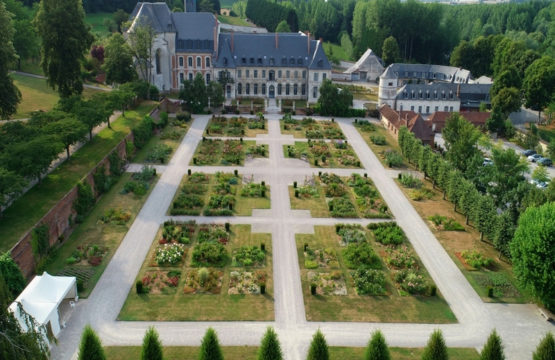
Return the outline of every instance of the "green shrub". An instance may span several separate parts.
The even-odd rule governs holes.
[[[170,155],[173,150],[172,147],[166,144],[162,143],[160,143],[153,147],[147,155],[146,157],[146,161],[149,162],[158,162],[164,164],[167,160],[168,156]]]
[[[236,251],[234,259],[238,266],[245,266],[262,265],[265,259],[265,253],[259,247],[255,246],[242,246]]]
[[[78,216],[78,220],[81,220],[84,215],[94,206],[95,200],[93,192],[90,185],[88,183],[84,183],[80,182],[77,187],[77,197],[74,202],[73,206]]]
[[[339,198],[334,198],[328,203],[332,217],[349,218],[354,218],[358,217],[355,207],[349,199],[342,197],[337,197]]]
[[[353,272],[352,273],[357,291],[358,294],[363,295],[383,295],[386,291],[385,287],[386,283],[386,280],[384,272],[379,270],[369,269],[360,268]]]
[[[227,252],[222,244],[213,242],[207,242],[196,245],[193,250],[192,256],[193,264],[196,266],[201,266],[203,265],[220,267],[224,265],[227,256]]]
[[[426,281],[423,276],[419,274],[413,270],[407,269],[398,271],[395,275],[395,281],[400,284],[401,288],[411,294],[423,294],[427,292],[428,286]]]
[[[139,294],[143,294],[144,292],[144,288],[142,280],[137,280],[135,285],[136,289],[136,293]]]
[[[141,122],[134,128],[132,130],[134,138],[134,143],[136,148],[140,149],[144,147],[148,141],[152,137],[153,129],[153,119],[149,116],[145,116]]]
[[[411,174],[406,173],[402,173],[400,178],[399,181],[404,187],[417,189],[421,188],[423,184],[421,180]]]
[[[466,263],[474,268],[479,269],[483,267],[487,267],[491,265],[493,263],[493,259],[489,258],[487,258],[482,254],[479,252],[475,250],[466,250],[461,253],[461,257],[466,261]]]
[[[370,224],[368,227],[372,230],[376,240],[377,241],[385,245],[399,245],[403,243],[406,238],[404,232],[396,223],[390,222],[388,223]]]
[[[370,139],[374,145],[386,145],[387,142],[386,141],[385,136],[381,135],[372,135],[371,134]]]
[[[385,161],[388,167],[399,167],[403,165],[403,159],[401,155],[397,152],[393,150],[390,150],[385,152]]]
[[[366,268],[377,269],[381,269],[381,261],[379,256],[375,252],[370,245],[366,242],[359,243],[349,243],[342,253],[346,265],[349,269]]]
[[[314,269],[318,268],[318,263],[316,261],[312,260],[306,259],[304,264],[306,269]]]

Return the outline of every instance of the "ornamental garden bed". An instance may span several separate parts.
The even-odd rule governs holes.
[[[307,142],[295,142],[294,146],[288,145],[284,145],[284,156],[287,158],[296,158],[308,162],[312,167],[329,168],[361,168],[360,161],[351,146],[344,140],[335,140],[328,142],[321,140],[314,141],[310,140]]]
[[[421,189],[433,195],[423,199],[414,199],[411,195],[412,188],[400,187],[416,210],[465,276],[473,288],[485,302],[520,303],[530,302],[531,297],[526,290],[521,288],[515,278],[510,263],[500,259],[499,252],[490,244],[484,241],[480,241],[480,234],[474,227],[465,225],[465,216],[455,211],[453,204],[443,198],[442,192],[434,188],[428,180],[423,180]],[[446,222],[448,229],[450,226],[453,230],[445,229]],[[436,223],[441,223],[437,227]]]
[[[349,177],[340,177],[334,174],[324,173],[316,177],[306,178],[303,184],[294,184],[290,189],[291,205],[292,209],[305,209],[310,210],[313,217],[367,218],[390,218],[391,214],[385,202],[381,197],[377,189],[369,178],[356,174]]]
[[[369,230],[358,225],[339,224],[334,227],[328,226],[315,226],[315,234],[300,234],[296,236],[307,317],[311,321],[360,321],[450,323],[457,320],[435,287],[433,282],[401,231],[395,223],[381,223]]]
[[[90,212],[74,230],[69,238],[58,248],[53,249],[49,255],[49,259],[44,269],[52,274],[67,276],[76,276],[78,280],[79,296],[84,298],[88,297],[132,223],[148,197],[149,193],[155,185],[157,178],[151,174],[147,177],[141,177],[141,181],[136,179],[137,174],[124,173],[97,202]],[[128,183],[134,183],[138,184],[143,182],[146,186],[141,185],[141,192],[127,192]]]
[[[178,191],[169,210],[169,215],[186,215],[197,216],[202,214],[206,216],[231,216],[235,215],[250,216],[253,209],[270,209],[270,188],[263,182],[255,184],[253,176],[241,176],[237,173],[223,173],[219,172],[215,174],[193,173],[184,176]]]
[[[267,127],[267,121],[262,114],[258,114],[258,116],[252,117],[231,117],[217,116],[213,115],[209,122],[205,131],[205,136],[216,137],[222,136],[229,137],[254,137],[260,134],[265,134],[268,132]]]
[[[287,114],[280,120],[281,130],[282,134],[288,134],[292,135],[296,138],[317,139],[333,139],[337,140],[341,139],[345,139],[345,137],[338,125],[334,120],[330,121],[317,121],[309,117],[299,120],[292,119],[291,114]]]
[[[256,151],[256,141],[231,140],[211,139],[203,137],[203,139],[198,146],[194,155],[191,161],[191,165],[199,166],[214,165],[234,166],[239,165],[243,165],[248,152],[249,157],[268,157],[268,151]]]
[[[176,118],[170,118],[168,125],[154,135],[141,150],[137,152],[133,158],[133,162],[138,163],[145,163],[164,164],[168,162],[181,142],[189,127],[189,122],[184,120],[179,120]]]
[[[354,127],[358,130],[362,137],[377,157],[384,167],[391,167],[401,169],[408,168],[402,156],[397,140],[384,128],[382,124],[378,124],[365,120],[355,119]]]
[[[167,222],[162,226],[136,279],[136,285],[131,290],[119,316],[119,320],[163,321],[230,320],[253,320],[270,321],[274,319],[273,302],[272,255],[271,234],[253,234],[250,230],[250,225],[231,225],[228,231],[224,225]],[[165,260],[161,263],[153,262],[160,246],[178,245],[184,249],[182,257],[176,261]]]

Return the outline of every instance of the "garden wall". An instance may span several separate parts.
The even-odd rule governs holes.
[[[34,272],[36,264],[31,243],[33,229],[37,226],[44,224],[48,226],[49,232],[49,243],[51,247],[68,238],[74,228],[73,223],[76,213],[72,206],[77,196],[77,183],[75,186],[30,229],[23,235],[10,251],[12,257],[19,266],[24,276],[28,279]],[[87,182],[94,190],[94,175],[98,169],[105,169],[109,173],[109,156],[115,151],[117,151],[119,158],[125,161],[127,158],[127,143],[133,140],[133,133],[130,133],[95,166],[87,175],[82,178],[82,181]]]

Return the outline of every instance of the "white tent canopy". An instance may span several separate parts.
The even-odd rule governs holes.
[[[56,276],[52,276],[45,272],[41,275],[38,275],[32,280],[17,298],[8,308],[14,315],[19,322],[23,330],[28,330],[24,314],[20,312],[19,303],[24,311],[35,319],[36,330],[41,332],[46,336],[45,331],[51,331],[52,335],[57,336],[61,328],[61,320],[59,312],[59,308],[64,299],[71,298],[77,299],[76,277]]]

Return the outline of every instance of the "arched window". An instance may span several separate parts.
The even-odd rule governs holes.
[[[201,59],[202,58],[198,57],[196,59],[196,65],[199,69],[201,66]]]
[[[159,49],[157,49],[155,55],[155,62],[156,72],[157,74],[161,74],[161,50]]]

